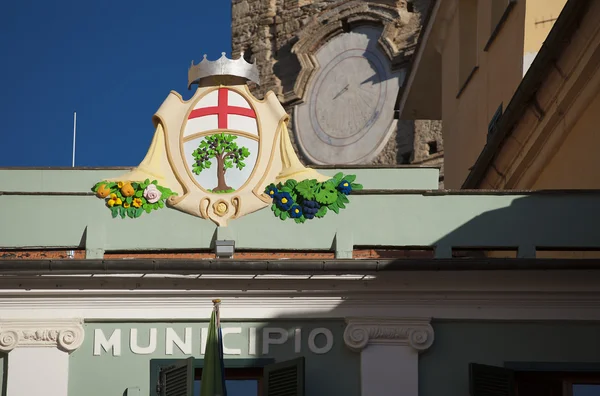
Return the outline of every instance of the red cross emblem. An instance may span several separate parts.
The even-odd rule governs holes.
[[[220,88],[218,91],[218,102],[217,106],[199,108],[192,111],[187,120],[210,115],[218,115],[218,129],[228,129],[228,115],[237,115],[244,116],[256,119],[256,115],[253,109],[236,106],[229,106],[228,101],[228,89],[224,88]]]

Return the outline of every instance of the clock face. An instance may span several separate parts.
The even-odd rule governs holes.
[[[387,56],[377,47],[377,41],[383,31],[375,27],[364,26],[337,36],[322,47],[315,55],[319,68],[310,81],[305,103],[297,106],[295,114],[295,128],[297,132],[298,142],[305,155],[314,162],[320,164],[347,164],[366,163],[375,158],[385,144],[396,125],[393,115],[395,101],[399,90],[402,71],[392,71]]]

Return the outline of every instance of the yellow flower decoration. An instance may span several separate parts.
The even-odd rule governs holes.
[[[134,198],[132,204],[134,207],[138,208],[142,206],[142,200],[139,198]]]
[[[122,200],[120,198],[119,199],[115,193],[111,193],[113,194],[110,194],[110,198],[107,202],[107,205],[110,207],[117,205],[117,206],[122,204]]]
[[[117,183],[118,188],[121,189],[123,187],[124,183],[120,181],[120,182]]]
[[[286,199],[285,197],[281,199],[281,203],[286,204],[288,202],[287,197]]]
[[[127,202],[123,203],[123,205],[124,208],[129,208],[130,206],[131,205]]]

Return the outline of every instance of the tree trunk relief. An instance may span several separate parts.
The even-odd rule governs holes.
[[[226,170],[224,164],[224,154],[221,154],[216,156],[217,162],[217,175],[218,185],[213,191],[217,192],[231,190],[232,188],[226,184],[225,175]]]

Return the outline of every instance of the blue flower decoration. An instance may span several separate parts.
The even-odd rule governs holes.
[[[294,203],[294,202],[291,196],[288,192],[280,192],[276,194],[274,198],[277,206],[282,210],[287,211],[291,208]]]
[[[275,198],[279,193],[278,189],[277,188],[274,184],[270,184],[266,189],[265,191],[271,198]]]
[[[337,187],[338,190],[342,193],[346,195],[350,194],[350,193],[352,190],[351,183],[345,180],[342,180]]]
[[[299,205],[293,205],[289,211],[291,219],[292,218],[300,218],[302,215],[303,214],[302,209]]]

